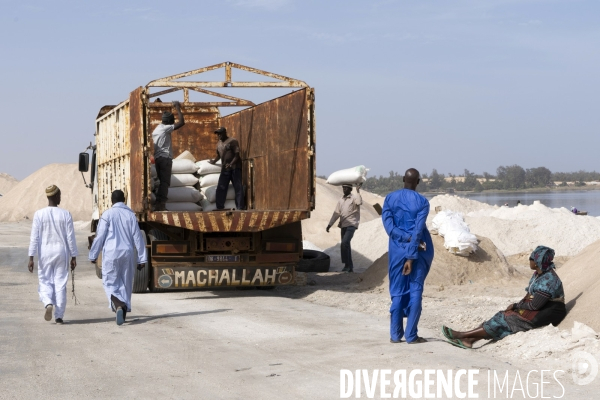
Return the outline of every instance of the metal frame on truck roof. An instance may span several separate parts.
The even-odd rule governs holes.
[[[171,88],[147,95],[151,98],[181,90],[183,90],[184,102],[189,102],[189,90],[191,90],[226,99],[232,101],[224,102],[202,102],[207,106],[213,106],[217,107],[228,106],[254,106],[255,104],[248,100],[226,95],[201,88],[212,87],[210,88],[231,87],[256,88],[308,88],[309,86],[303,81],[235,63],[229,62],[224,62],[219,64],[165,77],[152,81],[146,85],[146,89],[153,87],[166,87]],[[179,81],[179,79],[201,74],[210,71],[216,70],[222,68],[225,70],[225,81]],[[279,80],[280,81],[232,81],[232,68],[260,75]]]

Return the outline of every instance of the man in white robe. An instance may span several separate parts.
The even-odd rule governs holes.
[[[36,211],[34,215],[30,239],[28,270],[33,273],[34,266],[34,256],[38,254],[38,276],[39,282],[38,291],[40,300],[45,306],[44,320],[51,321],[54,306],[55,323],[62,324],[66,306],[66,288],[68,281],[69,256],[71,269],[74,270],[76,266],[76,258],[78,254],[72,216],[68,211],[57,207],[61,200],[61,193],[57,185],[52,185],[45,189],[48,200],[48,207]]]
[[[131,300],[136,264],[138,269],[142,269],[147,261],[145,244],[134,212],[124,204],[125,198],[124,193],[120,190],[115,190],[112,194],[111,199],[113,206],[102,214],[98,226],[95,238],[90,249],[89,260],[94,264],[102,250],[102,279],[104,288],[109,301],[109,306],[116,314],[116,325],[122,325],[126,317],[126,313],[131,311]],[[137,261],[135,252],[137,248]]]

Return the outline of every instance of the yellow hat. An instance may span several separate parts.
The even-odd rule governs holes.
[[[46,195],[47,197],[51,197],[55,195],[60,191],[58,187],[56,185],[52,185],[46,188]]]

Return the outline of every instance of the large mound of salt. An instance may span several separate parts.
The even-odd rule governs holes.
[[[86,221],[91,219],[92,205],[92,197],[91,190],[85,187],[83,180],[76,164],[50,164],[38,170],[20,182],[4,196],[0,198],[0,221],[4,222],[17,221],[27,218],[31,219],[37,210],[47,206],[47,199],[45,195],[45,188],[55,183],[61,189],[62,195],[61,203],[59,207],[68,210],[72,215],[74,220]],[[85,177],[89,183],[89,177]]]
[[[457,256],[450,253],[444,248],[444,239],[437,235],[432,235],[435,252],[434,259],[425,284],[438,285],[457,285],[478,282],[501,282],[512,277],[514,272],[507,262],[501,251],[488,239],[483,237],[477,237],[480,241],[476,252],[468,257]],[[388,273],[388,256],[387,251],[369,267],[361,276],[360,288],[365,290],[380,287],[385,287],[389,286]]]
[[[4,173],[0,173],[0,195],[6,195],[12,188],[18,184],[18,180],[11,176],[11,175]]]
[[[600,269],[597,262],[600,258],[600,241],[597,241],[587,247],[579,254],[571,259],[562,266],[557,272],[563,283],[566,299],[568,312],[567,316],[560,326],[570,328],[575,321],[580,321],[591,327],[598,332],[600,332],[600,314],[597,307],[600,303]]]
[[[507,256],[525,252],[530,252],[539,245],[543,245],[553,248],[558,256],[574,256],[590,244],[600,239],[600,219],[588,216],[578,216],[563,208],[552,209],[541,204],[534,204],[529,206],[521,205],[514,207],[498,207],[455,196],[444,195],[434,197],[431,201],[431,217],[435,212],[435,206],[441,206],[443,210],[459,211],[463,213],[472,233],[490,238],[499,249]]]

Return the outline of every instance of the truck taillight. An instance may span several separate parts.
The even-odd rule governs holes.
[[[265,250],[269,252],[296,252],[297,250],[297,243],[295,242],[266,242],[266,245]]]
[[[161,241],[153,242],[153,254],[160,255],[189,255],[189,242],[173,242]]]

